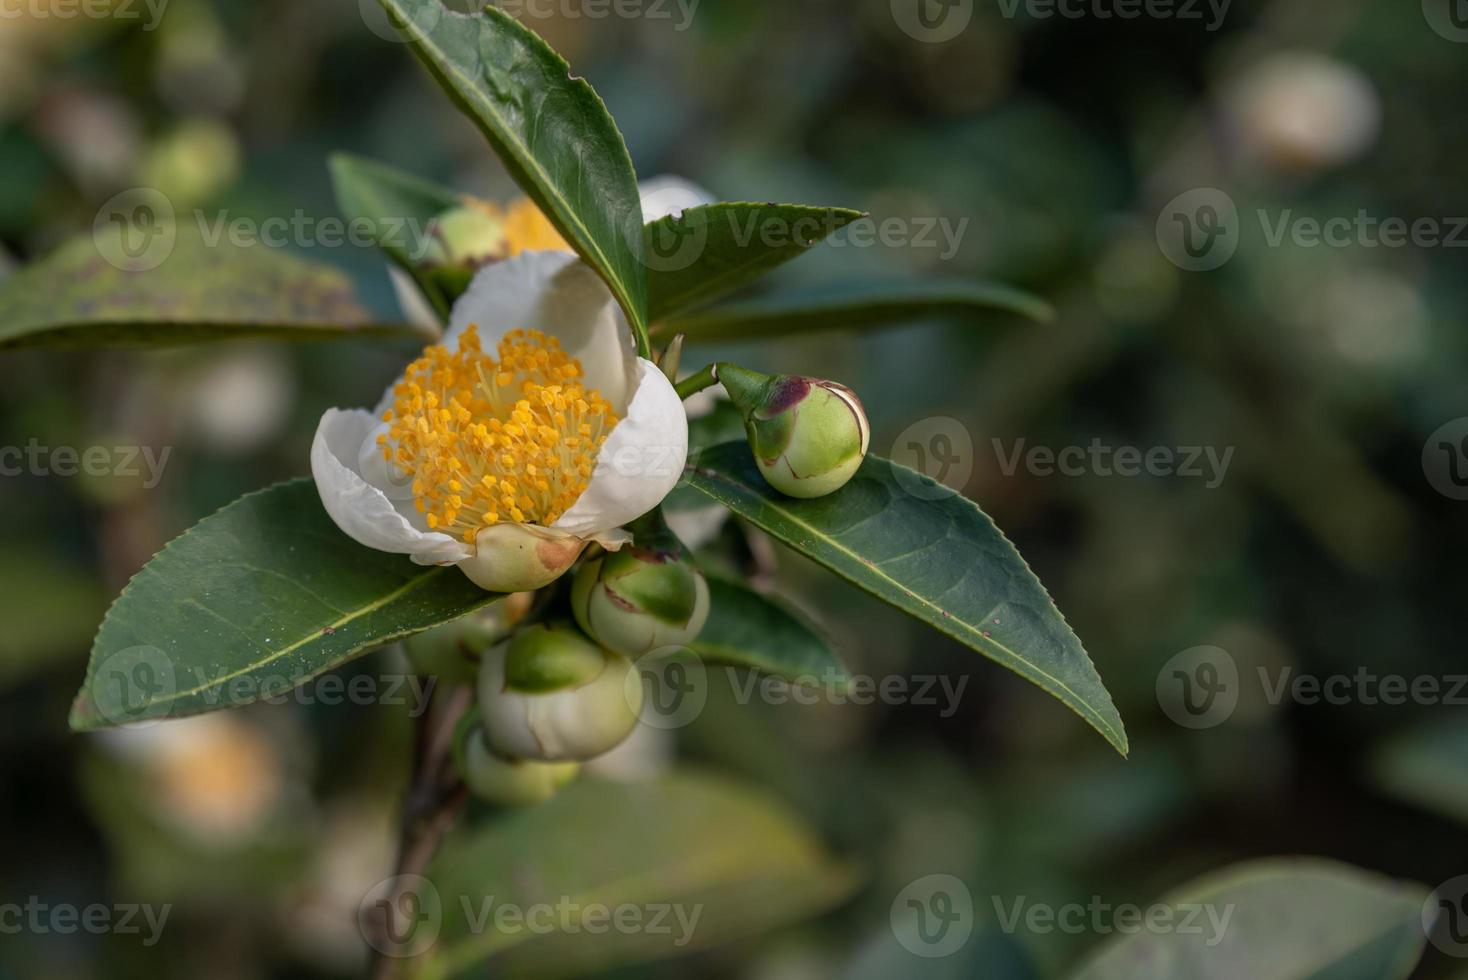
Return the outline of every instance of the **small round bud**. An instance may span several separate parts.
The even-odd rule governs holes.
[[[421,259],[427,264],[478,266],[502,255],[504,250],[505,231],[503,218],[494,208],[472,200],[467,204],[442,212],[430,225],[430,237],[426,253]]]
[[[486,654],[480,669],[478,695],[488,749],[503,758],[542,761],[582,761],[602,755],[624,740],[637,723],[643,691],[633,662],[590,641],[570,623],[541,623],[524,629]]]
[[[563,786],[576,778],[581,766],[577,762],[556,763],[506,760],[494,754],[489,748],[478,711],[472,710],[461,719],[455,734],[454,755],[456,767],[470,791],[487,801],[506,806],[528,806],[547,801]]]
[[[579,625],[602,646],[632,658],[664,646],[685,646],[696,640],[709,614],[709,593],[707,581],[669,534],[672,547],[647,547],[641,542],[586,562],[577,571],[571,592],[572,610]]]
[[[501,523],[482,528],[475,538],[475,555],[458,563],[458,567],[476,584],[487,591],[508,593],[534,591],[552,583],[571,568],[588,543],[585,539],[549,528],[525,524]]]
[[[854,391],[837,383],[800,376],[769,376],[722,362],[716,366],[716,374],[744,418],[748,440],[762,475],[777,490],[795,498],[813,498],[830,494],[845,485],[859,468],[870,444],[870,427],[863,408]]]

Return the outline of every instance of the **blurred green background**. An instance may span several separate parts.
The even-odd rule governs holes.
[[[1125,761],[1044,692],[783,554],[783,590],[824,624],[857,674],[968,678],[957,705],[744,705],[717,671],[707,710],[688,728],[641,740],[621,779],[684,763],[748,779],[788,802],[865,875],[856,897],[817,919],[688,960],[622,970],[617,976],[749,978],[1048,977],[1063,971],[1102,937],[1000,930],[991,899],[1147,901],[1202,872],[1262,854],[1320,854],[1432,887],[1468,870],[1468,726],[1461,704],[1274,701],[1258,676],[1437,676],[1462,675],[1467,513],[1434,432],[1468,414],[1468,266],[1453,246],[1271,243],[1259,219],[1432,218],[1449,234],[1468,207],[1463,171],[1468,53],[1412,1],[1235,0],[1223,19],[1038,17],[1021,5],[979,0],[958,36],[935,44],[904,32],[889,0],[708,0],[655,18],[526,17],[607,99],[641,175],[682,174],[723,198],[854,206],[911,231],[946,220],[958,243],[827,244],[777,274],[788,285],[867,277],[998,278],[1046,296],[1059,310],[1052,325],[926,323],[867,337],[825,335],[688,353],[840,379],[861,391],[874,425],[873,451],[914,464],[914,442],[943,454],[1048,586],[1118,701],[1134,750]],[[0,353],[0,445],[172,447],[161,480],[4,476],[0,487],[0,902],[172,902],[172,920],[155,947],[124,935],[0,935],[0,977],[351,977],[362,969],[356,903],[388,870],[409,723],[402,706],[258,706],[211,717],[178,734],[68,735],[65,717],[105,604],[165,541],[244,492],[306,472],[310,439],[322,410],[371,402],[412,349],[339,344],[246,344],[160,352]],[[90,224],[110,196],[139,184],[162,189],[180,207],[254,218],[335,215],[325,156],[341,148],[492,198],[513,191],[492,155],[363,0],[170,0],[158,18],[63,18],[39,0],[0,21],[0,263],[30,262]],[[932,872],[959,875],[975,897],[977,934],[960,955],[926,962],[904,955],[889,925],[889,903],[910,882]],[[1233,450],[1223,478],[1054,474],[1002,465],[1017,446],[1084,447],[1105,445]],[[1199,187],[1225,192],[1242,216],[1237,252],[1205,274],[1170,263],[1157,237],[1170,200]],[[1241,674],[1238,705],[1221,724],[1195,731],[1169,718],[1168,661],[1199,645],[1222,648]],[[367,249],[306,247],[309,257],[349,270],[384,317],[396,310],[381,256]],[[1450,978],[1463,962],[1430,948],[1417,977]]]

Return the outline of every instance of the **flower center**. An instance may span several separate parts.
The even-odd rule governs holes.
[[[394,389],[394,407],[382,416],[390,428],[376,440],[386,460],[411,476],[415,504],[431,529],[453,534],[472,544],[479,529],[504,521],[550,526],[571,506],[588,486],[600,447],[618,420],[606,398],[581,384],[582,364],[562,351],[557,340],[537,331],[512,330],[500,342],[494,358],[483,352],[475,324],[461,335],[458,352],[436,344],[408,367],[403,380]]]

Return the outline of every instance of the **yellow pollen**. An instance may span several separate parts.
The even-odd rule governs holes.
[[[538,331],[513,330],[500,341],[494,358],[482,351],[476,325],[465,330],[456,353],[439,344],[430,348],[406,370],[403,382],[394,388],[395,404],[382,418],[389,423],[389,437],[383,451],[411,478],[415,504],[429,528],[455,534],[471,544],[480,529],[500,522],[502,512],[516,522],[550,526],[579,498],[588,485],[597,454],[618,419],[603,395],[580,384],[581,364],[561,350],[557,341]]]

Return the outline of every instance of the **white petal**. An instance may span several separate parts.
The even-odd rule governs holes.
[[[433,337],[441,334],[443,326],[438,315],[424,296],[420,288],[407,273],[397,266],[388,265],[389,277],[396,299],[406,321],[424,332],[425,336]]]
[[[644,223],[652,222],[668,216],[681,214],[686,209],[715,202],[716,198],[705,189],[681,178],[665,175],[643,181],[639,186]]]
[[[626,524],[656,507],[680,480],[687,455],[688,428],[683,406],[674,388],[658,367],[645,359],[637,359],[637,384],[624,416],[613,429],[599,453],[596,468],[587,488],[572,506],[553,526],[585,537]]]
[[[471,324],[477,324],[483,348],[492,353],[499,340],[512,329],[535,329],[558,339],[563,350],[583,364],[585,386],[598,391],[622,414],[635,382],[634,349],[630,330],[607,285],[574,254],[561,252],[529,252],[487,266],[476,274],[465,294],[455,303],[443,343],[456,350],[459,336]]]
[[[441,533],[423,531],[413,527],[382,491],[368,483],[356,469],[362,446],[377,424],[375,416],[363,410],[330,409],[324,414],[318,428],[311,452],[312,471],[323,505],[335,523],[349,536],[363,545],[377,550],[410,555],[421,564],[436,564],[462,561],[472,553],[467,545]]]
[[[412,500],[415,496],[412,489],[413,477],[385,459],[378,443],[379,436],[390,436],[391,423],[383,422],[375,426],[363,441],[358,451],[357,472],[368,483],[383,491],[388,498],[395,501]],[[390,441],[389,446],[396,445]]]

